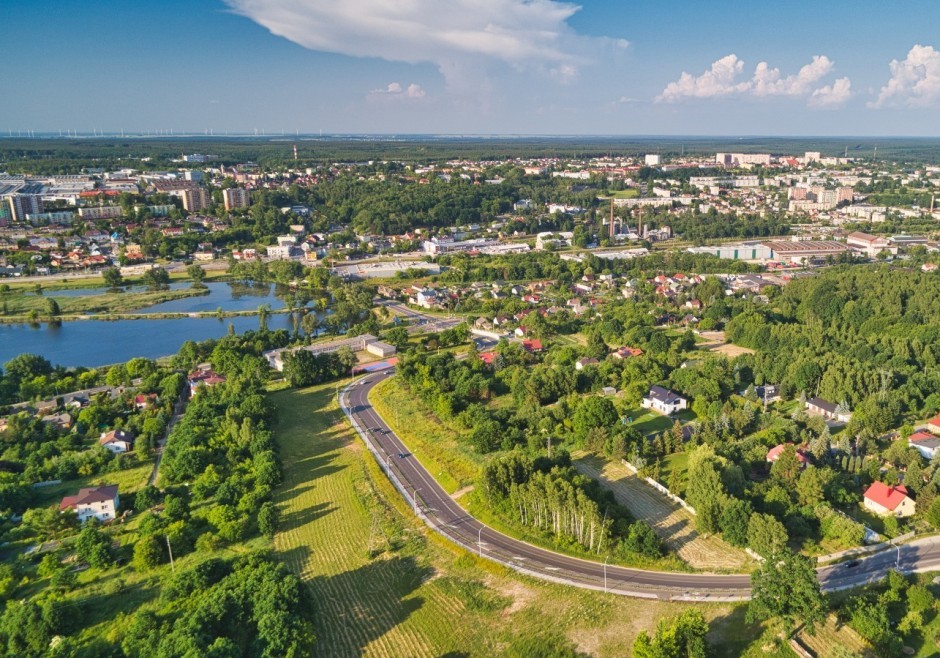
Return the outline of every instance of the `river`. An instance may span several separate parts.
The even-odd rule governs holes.
[[[65,322],[58,326],[46,324],[35,326],[23,324],[0,324],[0,364],[19,354],[30,353],[41,355],[56,365],[92,367],[126,361],[135,357],[155,358],[175,354],[186,340],[200,341],[225,335],[232,324],[237,333],[259,328],[258,317],[234,317],[221,320],[214,318],[191,318],[154,320],[82,321]],[[254,310],[265,303],[273,309],[284,308],[284,302],[277,295],[286,291],[272,285],[248,286],[231,283],[210,283],[208,295],[164,302],[137,312],[144,313],[177,312],[184,313],[201,312]],[[268,316],[268,326],[272,329],[292,329],[292,323],[288,313]],[[102,294],[98,289],[63,291],[47,291],[46,296],[53,297],[60,293],[77,294]],[[176,287],[189,284],[171,284]]]

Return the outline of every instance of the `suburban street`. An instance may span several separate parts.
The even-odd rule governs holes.
[[[660,572],[609,565],[568,556],[535,546],[499,533],[470,516],[432,477],[369,402],[368,393],[377,383],[394,374],[393,370],[368,376],[346,387],[341,394],[341,405],[357,430],[379,459],[391,478],[400,484],[404,495],[429,526],[468,550],[535,577],[580,587],[631,596],[677,600],[718,601],[748,599],[750,590],[750,575]],[[900,552],[894,549],[859,559],[857,566],[847,566],[850,562],[818,569],[823,590],[838,590],[880,579],[893,567],[906,572],[940,570],[940,538],[931,537],[900,546]]]

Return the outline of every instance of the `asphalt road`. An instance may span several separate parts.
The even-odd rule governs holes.
[[[499,533],[473,518],[450,497],[424,468],[368,402],[368,393],[374,385],[390,374],[386,372],[368,376],[344,390],[343,405],[360,430],[377,450],[386,467],[404,486],[410,502],[420,511],[428,524],[455,542],[474,552],[541,578],[614,593],[654,598],[698,600],[737,600],[748,597],[750,580],[748,575],[720,575],[673,573],[631,569],[574,558],[537,547]]]
[[[473,518],[439,485],[368,402],[369,391],[384,378],[394,375],[394,370],[367,376],[343,390],[342,404],[365,440],[370,443],[390,475],[400,482],[409,501],[429,526],[468,550],[539,578],[612,593],[650,598],[703,601],[742,600],[750,596],[750,575],[737,575],[665,572],[625,568],[563,555],[507,536],[492,529]],[[847,588],[882,579],[888,570],[898,568],[904,572],[940,571],[940,537],[929,537],[858,560],[855,566],[844,563],[817,569],[823,590],[829,591]]]

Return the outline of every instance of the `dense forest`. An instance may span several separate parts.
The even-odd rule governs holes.
[[[733,140],[698,137],[585,137],[459,138],[411,136],[405,138],[338,136],[284,136],[274,137],[176,137],[142,136],[138,138],[102,137],[66,138],[51,136],[27,139],[11,136],[0,138],[0,167],[11,172],[38,168],[45,173],[77,173],[90,162],[103,167],[119,167],[144,157],[150,157],[158,167],[185,153],[205,153],[219,156],[219,161],[226,164],[254,161],[264,166],[296,166],[291,147],[297,143],[300,166],[341,161],[397,160],[421,163],[444,159],[501,160],[511,158],[564,157],[579,158],[636,157],[655,152],[667,156],[707,154],[728,150],[739,152],[769,152],[775,154],[798,154],[811,150],[834,156],[847,153],[849,157],[868,158],[873,156],[874,142],[831,138],[746,138]],[[879,157],[886,160],[933,162],[940,160],[940,142],[932,138],[879,138],[877,144]]]

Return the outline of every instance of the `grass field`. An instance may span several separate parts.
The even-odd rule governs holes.
[[[379,414],[395,428],[396,432],[412,452],[448,493],[452,494],[462,488],[474,484],[483,464],[483,458],[468,448],[456,431],[444,425],[405,389],[399,378],[392,378],[379,383],[370,393],[369,399]]]
[[[633,188],[628,189],[616,191],[609,193],[609,197],[610,196],[617,199],[625,199],[638,198],[640,195],[640,190]]]
[[[677,419],[683,422],[695,419],[696,415],[690,410],[684,410],[680,411],[673,417],[665,416],[658,413],[641,408],[637,408],[626,411],[626,416],[633,419],[631,426],[646,435],[662,432],[671,429]]]
[[[9,293],[1,299],[6,309],[6,315],[26,315],[35,310],[43,317],[48,314],[48,300],[54,298],[59,307],[61,315],[71,315],[101,313],[121,313],[130,312],[164,302],[189,297],[205,294],[205,290],[186,288],[178,290],[172,290],[132,292],[119,292],[75,297],[63,296],[56,296],[55,291],[44,291],[43,295],[36,295],[30,292]]]
[[[688,460],[688,454],[683,452],[668,455],[660,461],[660,473],[659,482],[667,487],[673,471],[678,471],[683,485],[677,494],[684,499],[685,489],[687,482],[686,475]]]
[[[815,629],[815,634],[811,635],[803,630],[797,636],[798,641],[813,652],[820,658],[828,658],[837,654],[832,653],[836,648],[841,647],[848,649],[864,658],[877,658],[877,654],[872,650],[871,646],[848,625],[839,623],[835,616],[831,615],[826,621],[825,625]]]
[[[693,605],[632,599],[545,583],[517,575],[449,544],[420,525],[343,419],[335,403],[334,388],[330,385],[298,391],[282,391],[271,395],[280,416],[275,431],[285,469],[284,480],[277,497],[282,513],[281,531],[275,537],[276,553],[310,586],[314,598],[318,638],[316,656],[447,656],[451,658],[504,655],[519,638],[540,637],[551,643],[569,642],[586,654],[603,658],[627,656],[638,631],[654,629],[659,619],[676,615]],[[735,656],[792,657],[790,652],[762,653],[761,627],[744,624],[742,606],[703,604],[699,607],[715,627],[711,637],[720,658]]]
[[[613,492],[619,503],[628,508],[635,518],[646,521],[680,559],[693,568],[711,571],[739,571],[754,564],[746,554],[714,536],[705,537],[696,532],[693,515],[669,500],[620,464],[584,454],[574,453],[572,457],[574,466],[578,471],[596,479]]]
[[[146,485],[153,468],[154,457],[148,457],[135,466],[124,470],[68,480],[52,486],[36,488],[38,502],[43,505],[49,505],[55,502],[59,502],[63,496],[75,494],[79,488],[112,484],[118,485],[120,495],[124,496],[135,492]]]

